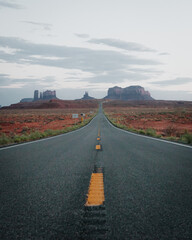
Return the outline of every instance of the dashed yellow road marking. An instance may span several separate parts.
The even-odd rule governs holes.
[[[100,141],[100,137],[98,137],[97,140]]]
[[[96,150],[101,150],[101,145],[96,145]]]
[[[104,173],[92,173],[90,183],[88,192],[87,199],[85,206],[96,206],[103,205],[104,201],[105,201],[104,192],[103,174]]]

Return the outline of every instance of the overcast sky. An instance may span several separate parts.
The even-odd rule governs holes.
[[[101,98],[107,95],[108,88],[115,86],[126,87],[132,85],[140,85],[150,92],[153,98],[169,100],[192,100],[192,0],[83,0],[0,0],[0,105],[7,105],[18,102],[23,98],[32,97],[35,89],[42,91],[49,89],[57,91],[57,97],[64,99],[74,99],[81,98],[84,92],[88,91],[91,96]]]

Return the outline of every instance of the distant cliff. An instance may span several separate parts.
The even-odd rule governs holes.
[[[108,91],[108,95],[104,98],[106,99],[110,99],[127,100],[154,100],[151,96],[149,92],[144,89],[143,87],[139,86],[132,86],[124,88],[123,88],[116,86],[112,88],[109,88]]]

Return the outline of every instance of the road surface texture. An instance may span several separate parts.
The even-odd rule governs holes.
[[[125,132],[114,127],[110,124],[100,110],[99,114],[85,127],[77,131],[48,139],[20,145],[8,148],[0,148],[0,239],[72,239],[129,239],[141,240],[176,239],[180,240],[192,239],[192,148],[186,146],[169,143],[138,135]],[[104,177],[104,189],[105,201],[103,206],[85,207],[86,197],[89,187],[92,172],[102,172]],[[96,150],[97,139],[100,134],[102,150]]]

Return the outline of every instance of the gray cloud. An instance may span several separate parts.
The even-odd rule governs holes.
[[[122,49],[131,51],[146,52],[156,52],[156,50],[145,47],[144,45],[133,42],[128,42],[120,40],[114,39],[102,38],[104,39],[92,39],[88,41],[89,43],[100,44],[101,44],[113,47]]]
[[[0,8],[7,8],[18,9],[22,9],[23,7],[22,6],[18,4],[13,1],[9,0],[0,0]]]
[[[21,21],[21,22],[33,25],[40,27],[47,31],[50,31],[52,27],[52,24],[43,23],[30,21]]]
[[[61,46],[46,44],[35,44],[24,40],[19,38],[9,37],[0,37],[0,47],[5,48],[14,49],[18,50],[13,53],[9,54],[3,51],[4,50],[0,51],[0,59],[6,62],[13,63],[26,64],[47,66],[52,67],[56,67],[66,69],[77,69],[94,74],[96,76],[87,80],[93,82],[119,82],[128,79],[134,80],[147,79],[148,75],[148,70],[141,72],[141,68],[140,70],[135,69],[129,70],[130,67],[135,65],[142,66],[148,66],[161,64],[154,60],[138,58],[133,56],[121,53],[116,51],[102,50],[94,50],[86,48],[71,47],[65,46]]]
[[[11,81],[11,78],[10,80],[9,75],[5,74],[0,74],[0,86],[9,85]]]
[[[163,72],[164,71],[149,68],[141,69],[143,68],[131,68],[133,67],[129,68],[129,71],[141,73],[152,74],[162,74]]]
[[[10,76],[7,74],[1,74],[0,72],[0,79],[6,77]]]
[[[44,86],[46,84],[44,83],[54,82],[54,78],[52,77],[48,77],[40,79],[41,78],[11,78],[10,75],[6,74],[0,74],[0,87],[5,87],[9,86],[13,84],[21,84],[25,86],[26,87],[33,86],[34,84],[39,85],[41,85],[43,83]]]
[[[159,55],[170,55],[170,54],[166,52],[161,52],[163,53],[159,53]]]
[[[75,35],[80,38],[88,38],[91,37],[87,34],[78,34],[76,33]]]
[[[162,86],[175,85],[181,85],[187,83],[192,83],[192,78],[188,78],[182,77],[184,78],[177,78],[170,80],[158,81],[154,81],[150,83],[160,85]]]
[[[144,80],[148,79],[149,76],[135,72],[123,71],[118,70],[116,71],[112,70],[114,71],[109,71],[103,75],[99,75],[89,78],[88,78],[85,80],[91,83],[121,83],[127,81],[135,81]]]
[[[71,68],[80,69],[86,71],[97,72],[114,69],[123,69],[130,65],[156,65],[161,63],[154,60],[143,59],[134,57],[135,56],[127,55],[115,51],[99,50],[94,50],[86,48],[70,47],[66,46],[62,46],[43,44],[35,44],[24,40],[19,38],[9,37],[0,37],[0,47],[7,47],[13,49],[17,49],[18,51],[11,55],[1,51],[0,59],[10,62],[25,63],[25,61],[28,63],[35,64],[51,66],[59,67],[64,68]],[[44,57],[55,57],[60,59],[47,59]],[[36,55],[40,56],[40,58],[33,57]]]

